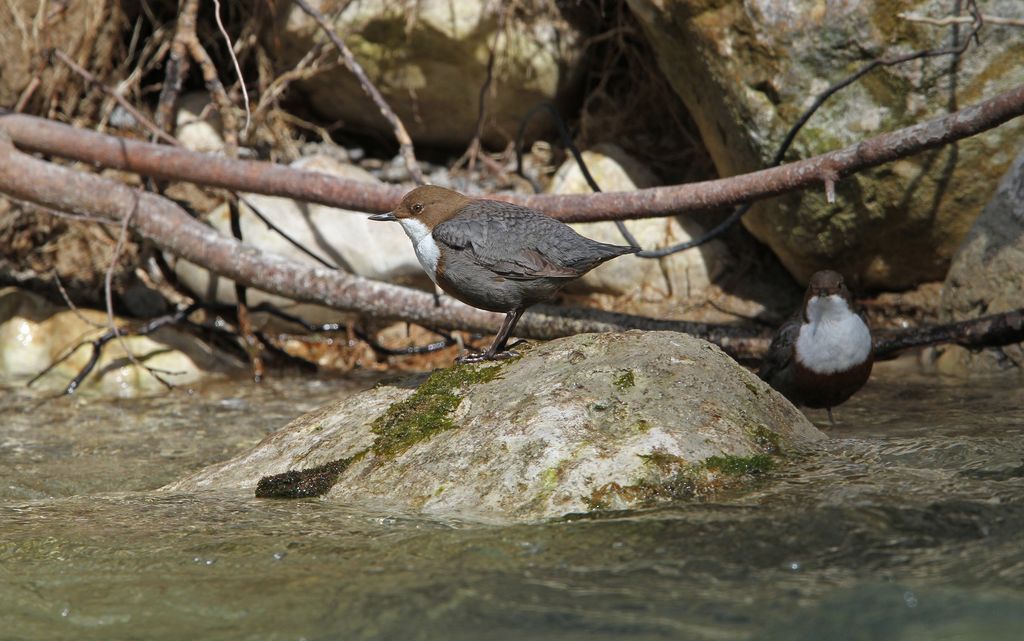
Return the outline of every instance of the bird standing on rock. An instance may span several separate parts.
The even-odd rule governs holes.
[[[474,199],[452,190],[434,186],[420,186],[408,193],[393,212],[371,216],[370,220],[399,222],[412,242],[419,261],[433,282],[454,298],[477,308],[507,314],[493,342],[485,352],[458,357],[457,362],[474,362],[507,358],[516,354],[506,350],[506,344],[517,322],[527,307],[550,299],[565,285],[606,261],[619,256],[637,252],[640,248],[607,244],[581,236],[567,225],[530,208],[493,200]]]
[[[811,277],[800,312],[781,326],[773,340],[758,375],[795,404],[827,409],[830,423],[834,424],[832,408],[844,402],[863,386],[870,376],[873,363],[872,338],[866,322],[854,309],[852,297],[839,272],[827,270],[817,272]]]

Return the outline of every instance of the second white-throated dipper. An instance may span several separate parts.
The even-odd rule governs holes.
[[[783,324],[775,335],[758,375],[795,404],[827,409],[830,422],[834,424],[831,410],[851,397],[869,378],[873,363],[872,338],[866,322],[854,309],[851,295],[839,273],[827,270],[817,272],[811,277],[800,312]]]
[[[474,307],[507,314],[493,342],[485,352],[459,357],[457,362],[473,362],[506,358],[515,354],[504,349],[517,322],[527,307],[551,298],[565,285],[606,261],[619,256],[639,251],[638,247],[610,245],[581,236],[567,225],[530,208],[499,201],[470,198],[456,191],[434,186],[420,186],[409,192],[393,212],[371,216],[371,220],[400,222],[412,242],[419,261],[430,278],[449,295]]]

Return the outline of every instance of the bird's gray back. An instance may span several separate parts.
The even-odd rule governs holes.
[[[611,258],[636,251],[635,248],[607,244],[581,236],[568,225],[528,208],[499,201],[478,200],[466,206],[454,217],[436,226],[434,230],[435,239],[453,248],[471,250],[482,263],[498,265],[523,261],[522,256],[531,256],[527,263],[535,262],[537,257],[555,269],[566,270],[565,276],[578,275]],[[535,266],[528,264],[523,266],[528,271]]]

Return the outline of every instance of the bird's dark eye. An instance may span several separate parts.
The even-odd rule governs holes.
[[[415,203],[410,208],[413,214],[419,214],[423,211],[424,207],[421,203]]]

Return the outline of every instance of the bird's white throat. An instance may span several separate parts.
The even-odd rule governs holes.
[[[412,218],[405,218],[398,220],[413,244],[415,253],[421,265],[431,279],[436,285],[438,263],[440,258],[440,250],[433,238],[430,229],[420,221]]]
[[[852,311],[843,297],[838,295],[814,296],[807,303],[807,322],[802,324],[796,344],[796,358],[806,367],[817,374],[830,374],[845,371],[864,362],[871,352],[872,343],[869,329],[859,315]]]

